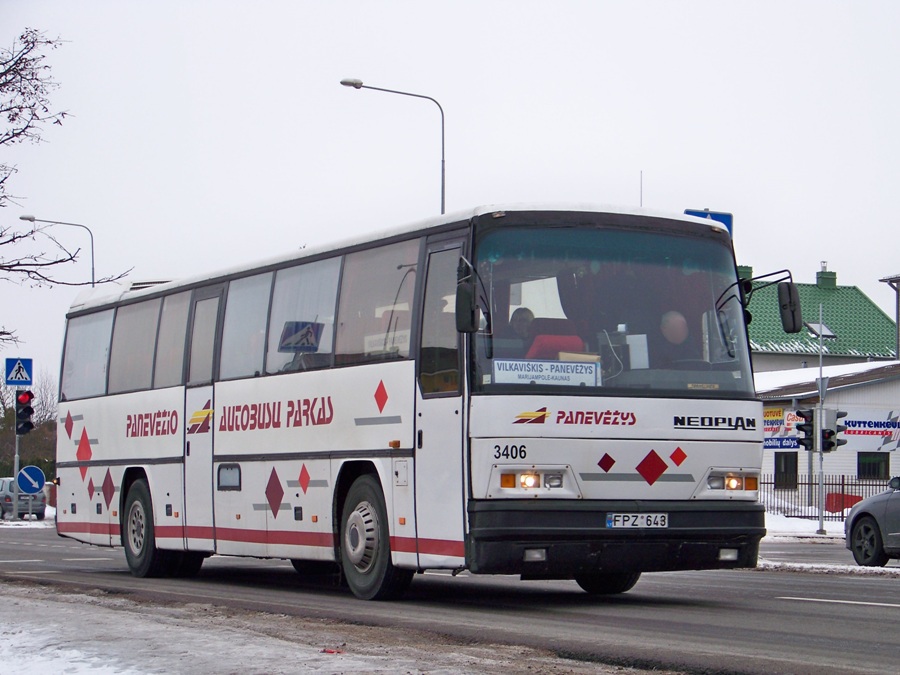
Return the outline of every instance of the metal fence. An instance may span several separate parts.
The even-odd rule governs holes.
[[[820,507],[819,478],[817,474],[807,475],[763,474],[760,483],[760,501],[765,505],[768,512],[791,517],[811,519],[818,519]],[[825,489],[824,520],[831,521],[843,521],[847,512],[854,504],[862,499],[881,492],[887,489],[887,480],[879,479],[860,479],[850,475],[825,475],[823,480]]]

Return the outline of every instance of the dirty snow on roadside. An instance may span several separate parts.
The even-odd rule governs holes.
[[[526,672],[556,674],[571,673],[638,673],[630,669],[560,659],[549,653],[523,647],[485,644],[464,644],[431,634],[306,619],[253,612],[218,608],[208,605],[161,606],[144,604],[101,593],[78,593],[0,582],[5,619],[0,630],[0,668],[1,672],[130,675],[157,673],[223,674],[352,673],[404,672],[437,674]]]

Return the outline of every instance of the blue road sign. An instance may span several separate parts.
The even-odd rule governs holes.
[[[32,374],[33,370],[32,359],[26,358],[13,357],[5,359],[5,382],[6,386],[15,385],[32,386],[33,382]]]
[[[44,486],[46,481],[43,471],[38,467],[30,465],[21,469],[17,477],[17,481],[20,491],[27,494],[34,494],[40,491]]]
[[[684,214],[704,218],[709,218],[725,225],[730,235],[733,235],[733,214],[722,212],[714,212],[706,209],[702,210],[685,209]]]

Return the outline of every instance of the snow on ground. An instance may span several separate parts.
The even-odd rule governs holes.
[[[793,535],[805,537],[817,535],[819,524],[818,519],[814,520],[799,518],[792,518],[766,512],[766,525],[768,536],[776,536],[780,538]],[[844,538],[844,526],[843,521],[825,521],[823,524],[826,534],[817,536],[837,537]]]
[[[533,672],[552,673],[625,673],[638,671],[559,659],[550,654],[521,647],[454,643],[424,632],[417,633],[282,616],[273,621],[271,615],[223,609],[204,604],[156,607],[100,593],[80,593],[43,589],[38,596],[33,586],[0,582],[4,608],[0,634],[0,671],[11,672],[117,675],[141,675],[151,673],[236,674],[313,672],[342,673],[402,672],[435,674]],[[844,535],[842,522],[825,522],[826,535],[817,535],[818,522],[767,514],[768,537],[834,541]],[[775,564],[761,560],[761,569],[801,568],[805,570],[838,572],[835,566]],[[0,529],[8,527],[54,527],[52,509],[44,521],[1,521]],[[836,566],[846,572],[870,570],[848,566]],[[900,574],[900,568],[872,572]]]

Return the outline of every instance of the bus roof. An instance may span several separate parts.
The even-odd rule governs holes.
[[[315,257],[381,240],[434,229],[454,223],[467,222],[482,215],[500,212],[580,212],[643,216],[703,224],[715,229],[727,231],[724,225],[716,221],[682,214],[637,207],[627,207],[605,204],[576,203],[572,204],[537,203],[484,205],[469,209],[423,219],[400,226],[393,226],[313,247],[297,249],[279,255],[172,281],[165,281],[120,283],[114,282],[86,289],[77,295],[69,309],[71,313],[118,303],[184,287],[196,286],[219,278],[224,279],[257,269],[272,268],[296,260]]]

